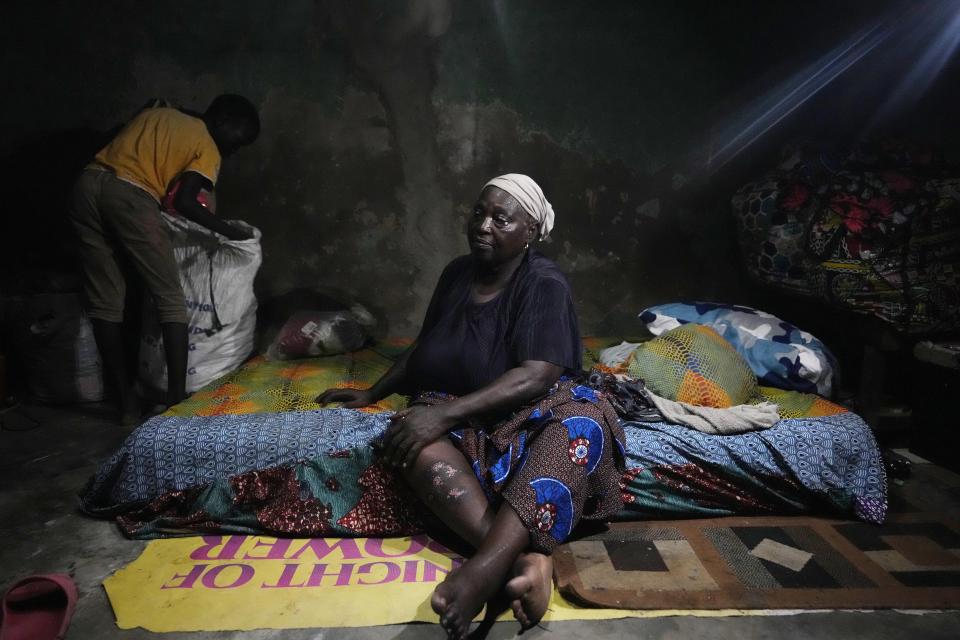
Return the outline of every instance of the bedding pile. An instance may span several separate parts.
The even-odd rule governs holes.
[[[910,148],[901,144],[864,144],[843,152],[811,144],[788,148],[781,163],[757,180],[743,186],[732,199],[732,208],[747,270],[756,281],[859,313],[874,316],[902,331],[912,333],[955,330],[960,327],[960,182],[955,169],[950,167],[928,149]]]
[[[830,397],[833,393],[837,367],[836,358],[822,342],[811,334],[771,314],[748,306],[709,302],[662,304],[641,311],[640,319],[651,333],[657,336],[686,324],[702,325],[715,331],[736,350],[759,380],[759,384]]]
[[[81,497],[83,510],[95,516],[114,517],[127,536],[145,538],[213,532],[361,536],[404,535],[422,531],[414,502],[388,468],[377,462],[369,442],[386,429],[389,413],[403,407],[403,399],[395,395],[364,411],[319,409],[311,400],[329,386],[367,386],[377,379],[405,346],[401,340],[377,348],[331,357],[279,362],[257,359],[135,430],[99,470]],[[627,469],[620,483],[626,504],[618,519],[824,512],[881,523],[886,511],[886,485],[879,450],[864,420],[820,396],[758,386],[752,396],[776,403],[783,418],[767,430],[735,435],[709,435],[664,422],[624,422]],[[597,365],[599,351],[615,340],[585,338],[584,366]]]

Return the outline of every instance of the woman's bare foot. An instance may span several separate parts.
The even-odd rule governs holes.
[[[513,578],[508,581],[505,587],[506,595],[511,598],[511,607],[522,628],[526,630],[538,624],[546,612],[548,607],[553,588],[552,575],[553,569],[552,558],[540,553],[531,552],[520,554],[513,566]]]
[[[467,561],[464,565],[449,574],[446,578],[435,590],[431,599],[431,606],[440,617],[440,624],[452,640],[466,640],[472,619],[481,611],[487,600],[497,592],[499,585],[495,584],[491,585],[491,581],[478,574],[482,571],[471,570],[471,561]]]

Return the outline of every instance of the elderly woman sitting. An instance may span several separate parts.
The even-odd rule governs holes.
[[[432,604],[450,638],[465,637],[472,618],[494,597],[506,595],[518,620],[525,628],[537,623],[545,612],[552,589],[551,549],[567,538],[579,518],[604,519],[622,507],[618,482],[623,466],[623,434],[609,405],[589,388],[577,385],[563,375],[581,370],[581,343],[569,285],[555,263],[528,248],[533,240],[547,238],[554,225],[554,211],[537,184],[525,175],[509,174],[491,180],[482,189],[466,229],[471,253],[451,261],[441,275],[416,342],[374,386],[367,390],[331,389],[317,397],[319,403],[341,402],[346,407],[363,407],[398,391],[415,397],[410,407],[394,415],[382,443],[383,457],[401,471],[420,498],[452,531],[475,550],[471,558],[434,590]]]
[[[473,551],[471,558],[434,590],[432,604],[450,637],[465,637],[471,620],[489,600],[510,604],[524,628],[538,622],[545,612],[552,589],[550,551],[567,538],[580,518],[604,519],[621,509],[620,477],[623,466],[623,435],[615,413],[603,395],[564,376],[581,370],[581,345],[569,285],[554,263],[529,249],[530,243],[551,233],[554,212],[534,180],[514,173],[490,181],[481,192],[466,230],[471,252],[449,264],[441,276],[417,340],[378,382],[367,390],[331,389],[317,397],[319,403],[341,402],[346,407],[364,407],[396,391],[413,397],[408,408],[396,414],[363,414],[347,409],[236,416],[158,417],[140,426],[100,467],[81,498],[85,512],[117,519],[124,532],[141,537],[200,531],[266,532],[283,535],[329,535],[336,530],[331,503],[342,501],[336,484],[301,482],[299,473],[314,474],[335,458],[359,478],[373,456],[369,445],[380,442],[382,461],[392,464],[428,508]],[[346,458],[323,450],[344,439]]]

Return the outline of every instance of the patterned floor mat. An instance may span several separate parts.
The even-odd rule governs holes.
[[[881,526],[849,521],[802,517],[725,518],[612,524],[608,530],[564,545],[555,552],[555,574],[560,592],[576,604],[637,609],[681,608],[700,609],[748,608],[769,609],[908,608],[927,609],[960,608],[960,477],[932,464],[914,465],[914,475],[901,486],[891,486],[893,515]]]

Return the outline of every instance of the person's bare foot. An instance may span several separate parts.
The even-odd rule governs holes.
[[[539,552],[521,553],[513,565],[513,578],[508,581],[505,587],[506,595],[511,598],[511,608],[524,631],[538,624],[546,612],[548,607],[553,588],[552,577],[553,567],[552,558]]]
[[[471,562],[467,561],[464,565],[449,574],[446,578],[435,590],[431,598],[431,606],[440,617],[440,623],[451,640],[466,640],[472,619],[481,611],[486,601],[497,591],[497,585],[490,586],[490,582],[481,575],[474,575],[478,572],[471,569]]]

